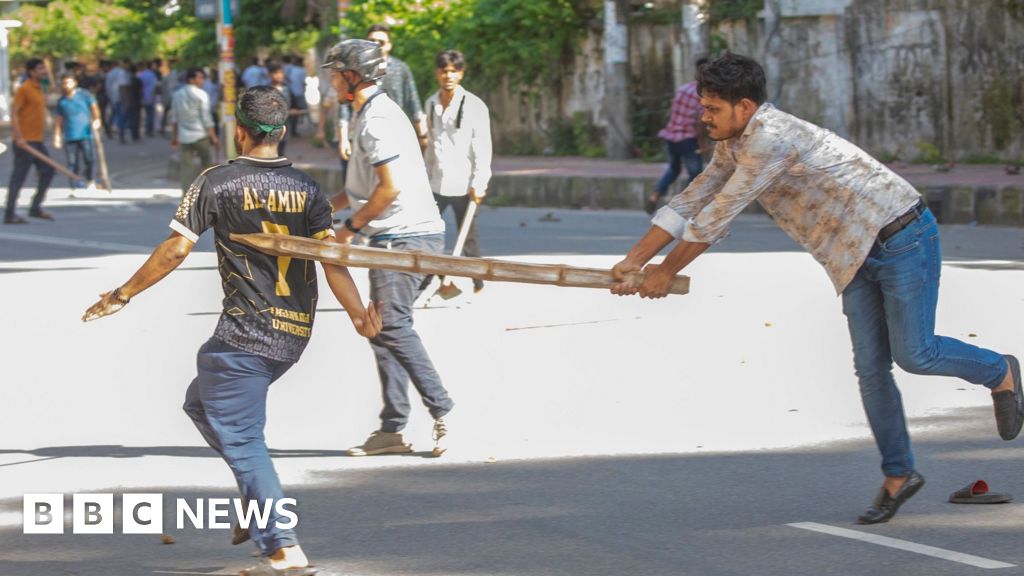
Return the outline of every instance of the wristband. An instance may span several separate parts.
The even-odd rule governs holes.
[[[120,287],[116,287],[112,293],[112,297],[123,305],[127,305],[130,301],[130,297],[123,297],[120,291]]]
[[[351,218],[347,218],[343,223],[344,227],[353,233],[358,234],[362,228],[358,228],[353,225]]]

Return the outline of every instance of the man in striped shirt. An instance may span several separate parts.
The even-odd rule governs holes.
[[[853,344],[854,365],[866,414],[882,457],[883,486],[874,502],[858,519],[863,524],[886,522],[925,482],[916,470],[900,395],[891,372],[893,361],[910,373],[957,377],[991,389],[998,432],[1005,441],[1017,437],[1024,421],[1020,371],[1018,359],[935,334],[935,318],[941,262],[939,235],[934,216],[910,184],[854,145],[831,132],[780,111],[765,102],[765,74],[760,65],[751,59],[728,53],[699,69],[698,87],[709,137],[718,142],[710,167],[655,215],[651,229],[611,271],[618,278],[643,267],[646,279],[638,289],[625,281],[611,291],[620,295],[639,293],[643,298],[664,298],[674,275],[728,233],[730,221],[756,199],[782,229],[824,266],[842,300]],[[680,241],[661,264],[645,264],[674,239]]]
[[[666,141],[669,164],[665,172],[656,185],[654,193],[649,197],[644,208],[649,214],[653,214],[660,199],[665,196],[668,190],[680,175],[682,166],[685,163],[690,182],[703,170],[702,152],[704,141],[701,117],[703,110],[697,90],[697,81],[692,81],[679,86],[672,104],[669,122],[657,135]],[[696,61],[697,70],[707,62],[707,58],[701,58]]]

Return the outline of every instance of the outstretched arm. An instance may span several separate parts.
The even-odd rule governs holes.
[[[125,284],[101,295],[100,300],[87,309],[81,320],[85,322],[103,317],[117,312],[127,304],[131,298],[155,284],[180,265],[191,251],[195,243],[176,232],[172,232],[170,236],[157,247],[146,261]]]

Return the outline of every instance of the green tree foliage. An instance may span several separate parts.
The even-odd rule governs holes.
[[[77,2],[73,0],[51,2],[46,6],[24,5],[12,16],[22,22],[22,27],[14,29],[11,34],[11,55],[14,60],[20,62],[32,57],[60,57],[77,54],[87,46],[87,36],[78,24],[82,16]]]
[[[592,15],[591,0],[460,0],[411,2],[407,0],[355,0],[348,15],[347,32],[350,37],[363,37],[371,24],[386,23],[391,27],[395,46],[394,55],[408,62],[423,93],[434,91],[433,64],[436,52],[448,48],[460,49],[466,56],[468,69],[467,84],[486,88],[497,84],[505,78],[514,83],[536,84],[557,79],[558,65],[566,54],[571,54],[585,30],[585,23]]]
[[[389,23],[395,40],[395,55],[409,63],[424,93],[434,90],[433,61],[438,50],[454,47],[465,52],[471,72],[466,83],[484,88],[508,81],[532,86],[558,80],[559,62],[572,53],[601,4],[600,0],[353,0],[346,24],[349,37],[363,37],[371,23]],[[177,56],[183,65],[210,65],[218,59],[215,22],[195,19],[195,0],[52,0],[38,4],[24,4],[13,16],[25,24],[13,32],[13,49],[16,60],[42,54],[57,58],[116,58],[147,59],[159,56]],[[318,44],[333,42],[340,33],[334,1],[314,0],[239,0],[239,12],[234,22],[236,62],[240,68],[258,52],[273,56],[304,51]]]
[[[712,0],[707,6],[707,11],[709,19],[712,23],[730,20],[752,20],[757,18],[758,12],[764,9],[764,0]]]

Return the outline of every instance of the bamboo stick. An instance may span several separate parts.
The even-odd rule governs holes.
[[[232,240],[274,256],[286,256],[352,267],[379,268],[425,274],[465,277],[485,280],[552,285],[568,287],[611,288],[617,284],[609,270],[557,265],[512,262],[493,259],[429,254],[418,252],[362,247],[338,243],[330,243],[303,237],[275,234],[230,234]],[[668,293],[681,295],[689,292],[689,277],[680,274],[673,281]],[[627,280],[638,286],[643,282],[643,272],[635,272],[627,275]]]
[[[55,160],[39,151],[27,144],[23,145],[19,145],[20,148],[36,158],[50,166],[60,173],[77,182],[84,182],[83,178],[70,170]]]
[[[110,179],[104,144],[99,130],[94,128],[93,131],[94,142],[98,156],[101,179],[106,190],[110,193],[112,193],[112,183]]]

